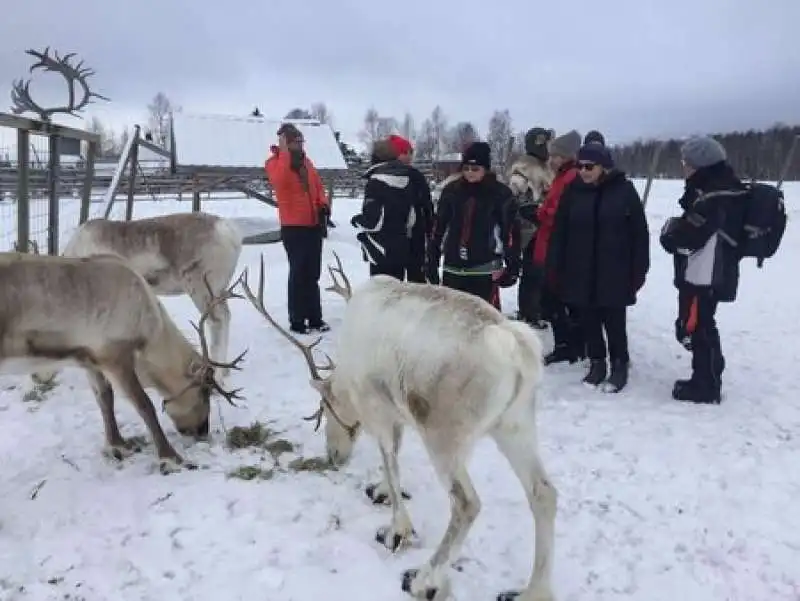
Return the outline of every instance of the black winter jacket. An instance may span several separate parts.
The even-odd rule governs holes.
[[[469,183],[462,177],[448,184],[442,191],[437,208],[429,252],[429,262],[437,266],[442,256],[445,271],[460,273],[489,273],[512,265],[518,269],[519,237],[512,235],[515,218],[515,202],[511,189],[497,180],[496,174],[488,172],[482,181],[476,184]]]
[[[738,290],[740,257],[736,245],[743,229],[746,210],[746,188],[727,163],[722,162],[697,170],[686,182],[685,191],[679,202],[684,213],[679,217],[669,219],[662,229],[660,240],[663,248],[674,256],[675,279],[673,284],[680,290],[711,293],[718,302],[734,302]]]
[[[374,265],[387,266],[409,265],[412,233],[415,226],[418,205],[417,192],[413,184],[412,168],[396,160],[373,164],[365,173],[366,182],[361,213],[351,218],[351,224],[360,230],[357,236],[367,261]]]
[[[411,250],[410,263],[415,266],[423,267],[426,257],[426,243],[432,233],[434,212],[431,194],[431,190],[427,179],[420,171],[413,167],[409,166],[412,187],[415,195],[415,220],[411,235]]]
[[[577,178],[566,187],[556,212],[554,228],[547,254],[547,270],[559,296],[565,303],[579,307],[621,307],[635,304],[637,292],[644,284],[650,265],[649,231],[643,207],[637,190],[621,171],[611,170],[598,184],[590,185]]]

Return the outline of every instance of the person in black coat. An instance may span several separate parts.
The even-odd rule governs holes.
[[[746,188],[728,163],[725,148],[711,137],[696,137],[687,141],[680,150],[686,177],[685,191],[679,202],[684,214],[668,220],[662,229],[660,240],[663,248],[674,256],[675,275],[674,284],[679,292],[678,317],[675,323],[676,339],[692,352],[692,378],[676,381],[672,393],[674,400],[717,405],[721,400],[721,378],[725,365],[715,314],[719,302],[732,302],[736,299],[739,279],[739,254],[734,243],[744,228],[746,205],[745,200]]]
[[[439,283],[439,264],[443,258],[443,275],[441,283],[445,286],[471,293],[491,303],[495,286],[508,287],[517,282],[520,266],[519,236],[514,234],[516,205],[511,189],[499,181],[491,169],[491,150],[486,142],[474,142],[462,153],[462,175],[443,188],[438,204],[428,256],[427,275],[429,283]]]
[[[409,282],[426,283],[424,267],[427,255],[427,247],[433,227],[433,217],[434,213],[430,186],[424,174],[412,165],[413,155],[413,147],[410,141],[398,135],[393,134],[386,139],[397,156],[397,159],[408,167],[412,187],[416,195],[415,214],[415,221],[411,234],[411,245],[409,261],[407,268],[407,278]]]
[[[559,295],[563,302],[576,308],[584,329],[591,368],[583,381],[594,386],[603,384],[603,391],[617,392],[627,385],[629,358],[627,331],[627,307],[635,304],[637,293],[644,284],[650,264],[649,233],[644,211],[638,192],[625,174],[615,168],[609,151],[601,144],[591,143],[581,147],[578,153],[579,178],[568,185],[561,199],[547,256],[548,270],[553,276]],[[610,356],[611,371],[608,375],[607,356]]]
[[[368,262],[371,276],[380,274],[389,275],[400,280],[418,281],[409,267],[411,263],[412,235],[416,218],[417,192],[413,184],[412,168],[397,159],[396,154],[387,140],[380,140],[374,144],[371,159],[372,164],[363,176],[366,180],[361,212],[351,219],[351,225],[358,229],[357,239],[361,244],[364,257]]]

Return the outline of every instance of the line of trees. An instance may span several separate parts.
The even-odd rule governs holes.
[[[775,181],[780,177],[786,158],[796,137],[800,135],[800,126],[790,126],[783,124],[777,124],[768,129],[760,131],[752,130],[713,135],[726,149],[729,162],[741,178]],[[653,155],[659,145],[664,144],[660,155],[657,173],[657,177],[673,179],[683,177],[680,159],[680,147],[683,140],[672,139],[661,142],[657,140],[637,141],[631,144],[617,146],[613,148],[616,163],[632,177],[645,177],[649,172]],[[800,180],[800,151],[790,164],[786,180]]]
[[[523,152],[524,133],[529,126],[546,124],[526,124],[525,128],[516,128],[509,110],[505,109],[493,111],[483,131],[472,121],[459,121],[451,124],[443,108],[437,105],[419,125],[413,115],[407,111],[402,118],[382,114],[373,106],[366,111],[358,139],[368,150],[376,140],[395,133],[414,141],[416,157],[421,160],[439,159],[449,154],[461,152],[471,142],[481,139],[490,144],[496,164],[507,164]],[[714,135],[727,149],[730,164],[745,179],[777,180],[796,135],[800,137],[800,127],[779,123],[765,130],[738,131]],[[682,140],[676,139],[664,140],[649,139],[611,147],[617,165],[633,177],[643,177],[648,174],[655,151],[662,144],[657,176],[664,178],[681,178],[682,174],[679,151]],[[174,110],[179,110],[163,92],[158,92],[147,106],[148,125],[144,133],[160,146],[167,147],[169,136],[169,118]],[[325,102],[313,102],[308,108],[294,107],[283,116],[288,119],[315,119],[330,125],[334,130],[341,149],[348,163],[356,163],[361,158],[354,148],[341,139],[340,133],[335,130],[333,114]],[[101,136],[101,157],[118,156],[130,136],[129,130],[115,131],[93,117],[88,128]],[[791,165],[786,176],[790,180],[800,180],[800,151]],[[250,114],[254,116],[263,116],[257,106]]]

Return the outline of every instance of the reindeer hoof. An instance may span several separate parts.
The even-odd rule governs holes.
[[[412,529],[408,532],[396,531],[390,526],[385,526],[378,529],[376,533],[375,540],[391,551],[395,552],[402,548],[410,545],[414,537],[416,537],[416,532]]]
[[[366,496],[371,500],[373,504],[391,505],[389,494],[385,489],[385,485],[377,484],[371,484],[366,487],[365,492]],[[401,489],[401,498],[405,500],[411,500],[411,495],[407,492]]]
[[[501,593],[496,596],[496,601],[515,601],[519,598],[521,593],[518,591],[507,591]]]
[[[444,600],[449,594],[449,581],[443,577],[436,578],[431,575],[423,576],[423,571],[415,569],[409,569],[404,572],[401,586],[403,591],[418,599],[423,599],[427,601],[437,601]]]
[[[198,468],[197,465],[184,461],[180,456],[176,455],[172,457],[163,457],[159,459],[159,470],[162,475],[166,475],[178,472],[183,468],[190,470],[194,470]]]
[[[524,596],[521,591],[507,591],[497,595],[496,601],[522,601],[526,601],[529,599],[532,601],[554,601],[554,596],[549,592],[534,593],[532,597]]]

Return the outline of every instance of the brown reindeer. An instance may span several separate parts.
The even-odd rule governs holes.
[[[167,439],[161,427],[154,407],[144,388],[153,385],[164,397],[164,409],[180,433],[200,439],[209,436],[210,393],[216,391],[231,402],[239,391],[224,391],[214,378],[214,368],[221,366],[237,369],[245,353],[225,365],[210,359],[203,328],[214,306],[235,296],[230,289],[213,299],[196,325],[201,344],[200,354],[183,336],[144,278],[118,257],[105,255],[83,258],[32,255],[21,253],[0,253],[0,373],[24,373],[71,364],[83,368],[88,374],[103,417],[106,444],[111,454],[119,460],[140,449],[121,436],[114,412],[114,389],[121,391],[129,398],[151,434],[162,471],[168,472],[185,463]]]

